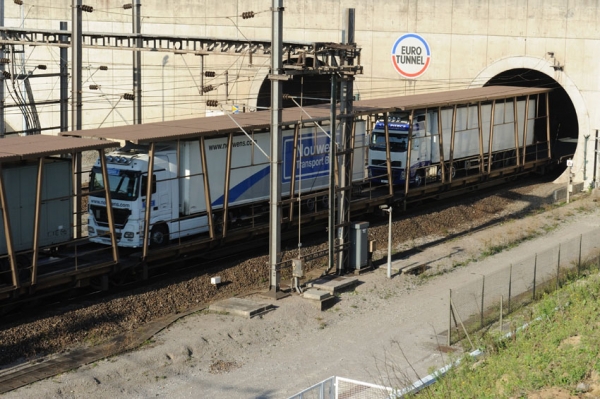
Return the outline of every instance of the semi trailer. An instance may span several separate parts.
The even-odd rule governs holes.
[[[228,224],[241,225],[261,217],[268,218],[269,210],[268,204],[270,189],[269,132],[260,132],[248,136],[241,131],[232,138],[230,167],[228,167],[228,136],[207,138],[202,150],[199,140],[162,142],[156,144],[151,185],[149,243],[154,246],[165,245],[171,240],[209,232],[209,216],[218,230],[223,228],[222,211],[227,201]],[[144,239],[149,160],[149,146],[128,144],[106,155],[108,181],[114,218],[116,237],[119,246],[136,248],[143,246]],[[315,125],[301,128],[296,143],[294,129],[284,129],[282,133],[282,192],[289,195],[293,178],[294,195],[300,195],[326,189],[329,184],[330,163],[329,156],[330,134]],[[89,219],[88,229],[90,242],[111,244],[104,190],[106,186],[101,173],[100,160],[97,160],[90,177]],[[365,122],[357,120],[355,130],[355,147],[353,167],[353,180],[363,180],[365,176],[366,145]],[[210,214],[206,202],[210,200]]]

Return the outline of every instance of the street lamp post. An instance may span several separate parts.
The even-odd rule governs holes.
[[[392,236],[392,207],[387,205],[382,205],[381,204],[380,209],[388,213],[389,217],[388,228],[388,245],[387,266],[387,278],[391,278],[391,258]]]

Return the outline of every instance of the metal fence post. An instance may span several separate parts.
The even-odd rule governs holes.
[[[536,283],[537,265],[537,254],[536,252],[535,256],[533,274],[533,293],[532,300],[535,301],[536,295]]]
[[[451,346],[451,340],[452,320],[452,289],[450,289],[449,292],[449,320],[448,329],[447,342],[447,346]]]
[[[508,295],[508,314],[512,313],[511,312],[511,299],[512,281],[512,264],[510,264],[509,272],[509,276]]]
[[[500,308],[499,325],[499,329],[501,333],[503,329],[503,295],[501,295]]]
[[[484,326],[484,303],[485,283],[485,275],[482,275],[482,285],[481,304],[481,328],[485,327]]]
[[[561,249],[561,245],[559,242],[558,253],[557,269],[556,284],[556,289],[557,291],[560,287],[560,267]]]
[[[581,259],[582,241],[582,233],[580,236],[579,250],[578,265],[578,278],[580,275],[581,263]]]

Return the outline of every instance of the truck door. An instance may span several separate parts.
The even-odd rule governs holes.
[[[152,210],[153,216],[154,214],[153,220],[161,220],[166,221],[171,219],[171,210],[172,206],[171,201],[171,185],[172,181],[168,178],[168,174],[165,170],[155,172],[157,184],[156,185],[156,192],[153,196],[153,200],[154,206]]]
[[[166,173],[163,171],[156,171],[152,177],[152,192],[150,204],[151,208],[151,223],[158,221],[170,220],[169,183],[170,183],[166,178]],[[147,177],[144,175],[142,179],[142,183],[141,192],[144,210],[145,210],[146,202],[145,195],[146,191]]]

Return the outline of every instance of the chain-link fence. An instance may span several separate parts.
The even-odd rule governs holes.
[[[508,264],[506,268],[490,274],[478,274],[480,278],[457,289],[450,289],[450,302],[448,340],[448,346],[464,338],[468,334],[496,322],[500,322],[500,329],[504,317],[515,310],[531,302],[544,293],[555,290],[569,278],[586,272],[590,269],[600,267],[600,258],[598,252],[598,236],[600,230],[594,230],[569,241],[562,243],[557,247],[535,254],[522,261]]]

